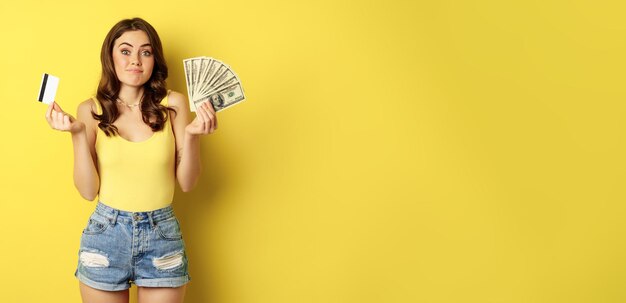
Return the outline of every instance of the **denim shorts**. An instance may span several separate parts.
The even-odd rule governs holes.
[[[75,275],[80,281],[89,286],[100,290],[115,291],[129,289],[132,283],[142,287],[180,287],[191,280],[188,271],[188,263],[179,223],[175,216],[171,205],[157,210],[146,212],[128,212],[112,208],[99,201],[90,217],[82,233],[78,258],[78,264]]]

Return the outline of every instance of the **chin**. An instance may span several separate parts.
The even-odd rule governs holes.
[[[119,81],[128,86],[135,87],[139,87],[144,85],[147,81],[142,80],[138,80],[134,79],[132,80],[128,79],[130,80],[121,80]]]

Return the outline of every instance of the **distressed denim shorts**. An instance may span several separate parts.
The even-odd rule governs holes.
[[[179,223],[174,214],[172,206],[148,212],[130,212],[118,210],[108,206],[99,201],[89,219],[81,237],[78,259],[78,264],[75,275],[80,281],[89,286],[100,290],[115,291],[129,289],[132,283],[142,287],[180,287],[191,280],[188,273],[188,263]]]

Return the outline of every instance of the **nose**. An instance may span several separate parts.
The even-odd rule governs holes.
[[[141,66],[141,62],[140,57],[139,55],[134,55],[136,56],[132,56],[131,63],[131,65]]]

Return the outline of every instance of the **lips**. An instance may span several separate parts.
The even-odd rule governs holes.
[[[133,70],[127,70],[128,72],[133,73],[141,73],[144,71],[136,69],[131,69]]]

